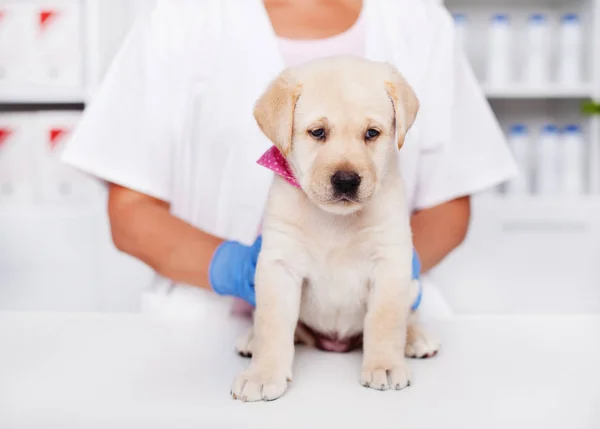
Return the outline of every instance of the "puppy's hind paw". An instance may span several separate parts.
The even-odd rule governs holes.
[[[425,331],[417,324],[409,326],[407,336],[407,342],[405,348],[405,357],[410,358],[430,358],[435,356],[438,352],[441,345],[439,339],[435,336]]]
[[[253,351],[253,329],[249,329],[248,332],[238,339],[236,343],[236,350],[238,354],[244,357],[252,357]]]

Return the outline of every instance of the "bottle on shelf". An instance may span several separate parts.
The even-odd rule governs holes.
[[[579,125],[573,124],[565,127],[562,134],[562,157],[564,166],[561,181],[561,193],[567,195],[581,195],[585,193],[585,179],[586,175],[585,162],[586,153],[585,146],[586,145],[582,130]]]
[[[532,154],[531,152],[532,148],[530,134],[527,126],[522,124],[516,124],[510,127],[508,138],[508,142],[516,162],[519,172],[519,176],[505,184],[505,193],[508,195],[525,195],[530,193],[531,189]]]
[[[553,124],[547,124],[542,129],[537,144],[537,151],[536,186],[537,194],[545,196],[550,196],[557,195],[560,190],[560,178],[562,175],[561,166],[563,161],[562,157],[560,141],[560,133],[558,127]]]
[[[488,52],[486,77],[488,85],[495,86],[501,86],[511,82],[513,77],[512,74],[512,34],[513,30],[511,24],[509,16],[505,14],[497,14],[492,17],[489,31],[488,48]]]
[[[469,21],[467,15],[463,13],[456,13],[453,15],[454,19],[455,27],[456,41],[458,46],[462,47],[463,51],[467,49],[466,43],[467,39],[467,34]]]
[[[567,85],[574,85],[581,84],[583,80],[582,61],[583,63],[583,39],[581,22],[577,14],[567,14],[562,17],[559,33],[558,56],[559,54],[557,80],[560,84]]]
[[[537,13],[530,16],[527,28],[527,45],[524,64],[523,77],[523,81],[531,86],[537,86],[547,84],[550,80],[550,38],[548,21],[545,15]]]

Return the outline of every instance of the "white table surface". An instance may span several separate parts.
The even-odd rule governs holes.
[[[234,338],[244,329],[240,321],[215,322],[213,326],[162,320],[141,315],[31,314],[0,314],[0,428],[129,428],[321,428],[388,427],[401,428],[600,429],[600,317],[555,317],[551,316],[523,317],[486,316],[456,317],[430,322],[443,340],[443,349],[437,357],[428,361],[411,361],[413,384],[407,390],[382,392],[366,389],[359,385],[360,354],[339,355],[298,348],[294,379],[285,397],[270,403],[242,403],[229,398],[231,379],[249,362],[233,353]]]

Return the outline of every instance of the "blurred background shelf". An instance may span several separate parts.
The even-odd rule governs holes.
[[[95,204],[35,204],[27,206],[23,205],[12,205],[8,204],[0,205],[0,222],[8,222],[33,220],[32,221],[53,219],[54,220],[63,220],[67,221],[80,219],[93,218],[106,218],[106,205],[97,201]]]
[[[589,99],[593,98],[594,94],[592,85],[569,86],[549,85],[534,87],[518,84],[506,86],[501,86],[486,84],[481,85],[486,95],[490,99]]]
[[[537,188],[537,162],[545,146],[540,138],[545,127],[554,126],[561,134],[568,125],[580,127],[586,148],[581,172],[588,187],[583,195],[540,195],[535,191],[526,195],[505,195],[503,188],[472,199],[472,222],[466,241],[430,274],[436,284],[440,285],[451,308],[460,313],[520,313],[525,312],[548,313],[600,313],[600,265],[597,261],[600,250],[600,116],[583,114],[581,105],[588,100],[600,101],[600,0],[440,0],[455,17],[465,51],[502,128],[508,136],[517,127],[525,128],[533,150],[528,171],[522,171],[533,183],[533,188]],[[566,86],[555,83],[561,58],[559,50],[560,25],[565,16],[578,16],[583,37],[582,78],[584,83]],[[548,66],[552,72],[547,83],[534,87],[523,83],[531,18],[541,14],[549,28],[547,44],[552,50]],[[510,77],[507,84],[488,85],[491,25],[494,16],[508,18],[510,37]]]
[[[33,104],[40,105],[47,104],[51,105],[62,104],[84,104],[87,100],[86,90],[82,89],[50,89],[46,88],[42,89],[10,89],[0,88],[0,104],[7,104],[11,105],[24,104],[29,105]]]

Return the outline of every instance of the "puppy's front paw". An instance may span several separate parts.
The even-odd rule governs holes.
[[[263,369],[253,369],[251,368],[237,376],[233,384],[231,392],[233,399],[237,399],[244,402],[267,401],[275,400],[282,396],[286,391],[291,377],[282,376],[273,371],[267,371]]]
[[[405,356],[409,358],[430,358],[435,356],[438,352],[440,348],[440,342],[437,337],[423,330],[417,323],[408,327],[407,337],[407,341],[405,349]]]
[[[398,364],[395,365],[372,367],[363,366],[361,379],[361,383],[363,386],[379,390],[387,390],[391,389],[396,390],[401,390],[409,386],[410,386],[410,374],[405,364]]]

